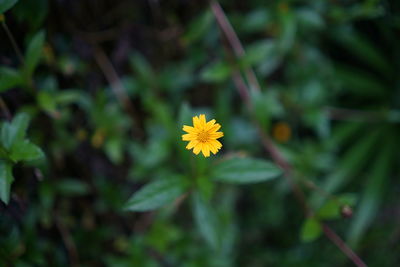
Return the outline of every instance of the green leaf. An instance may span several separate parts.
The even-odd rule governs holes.
[[[89,186],[85,183],[79,180],[73,179],[64,179],[60,181],[57,181],[56,186],[58,192],[63,195],[72,196],[78,196],[87,194],[89,191]]]
[[[28,78],[32,78],[31,77],[42,56],[44,42],[45,40],[45,33],[44,31],[40,31],[33,37],[29,44],[26,52],[25,61],[24,71]]]
[[[53,95],[48,92],[44,91],[40,91],[37,95],[37,102],[41,109],[49,113],[52,113],[56,111],[56,99]]]
[[[194,218],[197,226],[202,236],[211,248],[215,250],[219,248],[220,244],[219,234],[218,230],[217,217],[214,211],[209,203],[202,198],[200,194],[196,193],[193,196],[193,206]]]
[[[184,193],[188,185],[185,180],[181,177],[175,177],[156,181],[146,185],[137,192],[133,194],[126,204],[124,208],[125,210],[134,211],[147,211],[156,209],[169,203]]]
[[[220,82],[226,80],[229,76],[231,72],[231,69],[229,65],[223,62],[219,61],[211,64],[205,67],[201,73],[200,76],[203,81],[210,82]]]
[[[335,219],[340,217],[340,211],[342,204],[336,199],[330,199],[320,208],[317,214],[319,218],[324,219]]]
[[[6,122],[2,125],[1,134],[1,140],[4,147],[8,150],[16,143],[22,141],[26,133],[27,128],[29,123],[29,119],[28,115],[24,113],[21,113],[16,116],[15,117],[11,123]]]
[[[277,53],[277,49],[276,44],[274,41],[270,40],[262,40],[264,41],[259,41],[246,48],[246,52],[245,56],[241,59],[241,66],[246,67],[254,65],[260,63],[264,61],[268,61],[270,57],[274,57]]]
[[[0,161],[0,199],[6,204],[8,204],[10,196],[10,193],[11,185],[14,179],[12,175],[12,165],[4,161]]]
[[[1,0],[0,3],[0,14],[4,13],[5,12],[14,6],[18,1],[19,0]]]
[[[200,16],[199,16],[189,25],[188,30],[184,36],[183,39],[185,43],[189,44],[198,41],[196,40],[204,39],[204,37],[207,33],[212,25],[213,25],[214,17],[211,11],[206,11],[205,13]]]
[[[308,217],[303,224],[301,229],[301,233],[300,237],[303,242],[311,242],[315,240],[321,235],[322,231],[322,227],[319,221],[314,217]]]
[[[371,223],[376,218],[376,214],[383,197],[385,186],[390,177],[389,175],[392,162],[397,158],[395,157],[397,136],[396,139],[392,138],[389,138],[387,144],[382,149],[380,153],[378,153],[373,165],[371,166],[361,201],[357,209],[356,209],[348,235],[349,243],[356,246]]]
[[[20,73],[17,71],[13,69],[5,67],[1,67],[0,70],[0,92],[6,91],[15,87],[19,85],[23,84],[23,78],[22,78]]]
[[[214,180],[224,182],[237,184],[252,183],[260,182],[270,180],[276,178],[282,174],[282,170],[272,163],[261,159],[245,158],[234,157],[230,159],[223,161],[219,163],[214,167],[212,171],[211,176]]]
[[[25,141],[16,142],[12,147],[9,156],[11,160],[15,162],[36,160],[42,158],[44,154],[40,148],[27,140],[23,140]]]

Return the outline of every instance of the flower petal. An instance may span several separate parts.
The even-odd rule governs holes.
[[[195,145],[193,151],[194,154],[198,155],[200,152],[202,148],[202,145],[203,144],[199,143]]]
[[[183,130],[189,133],[196,133],[196,129],[194,127],[185,125],[183,126]]]
[[[195,129],[197,130],[201,129],[201,125],[200,120],[198,116],[194,116],[193,119],[193,124]]]
[[[206,116],[204,114],[200,114],[199,118],[200,122],[202,128],[205,128],[207,123],[206,122]]]
[[[190,141],[186,147],[186,148],[190,150],[191,149],[197,145],[198,143],[198,141],[197,140],[194,140]]]
[[[214,132],[218,131],[221,127],[222,126],[218,123],[214,124],[209,130],[210,132]]]
[[[202,152],[205,157],[209,157],[210,155],[210,149],[208,144],[206,143],[204,143],[202,147]]]
[[[210,143],[219,150],[222,146],[222,144],[217,140],[211,140]]]
[[[224,136],[223,132],[216,132],[214,133],[210,133],[209,136],[210,138],[217,139]]]
[[[186,134],[182,135],[182,140],[186,141],[190,141],[196,139],[196,136],[193,134]]]
[[[211,120],[210,121],[206,123],[205,130],[207,130],[207,131],[211,129],[211,127],[212,129],[216,121],[217,120],[213,119]]]

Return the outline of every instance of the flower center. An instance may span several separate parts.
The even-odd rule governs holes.
[[[209,139],[209,133],[206,131],[202,131],[198,133],[197,137],[198,141],[202,143],[206,143]]]

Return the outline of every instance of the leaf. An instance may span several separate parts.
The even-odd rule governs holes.
[[[211,176],[214,180],[224,182],[237,184],[252,183],[260,182],[270,180],[276,178],[282,174],[282,170],[272,163],[261,159],[245,158],[234,157],[234,158],[229,159],[221,162],[214,167],[212,171]]]
[[[124,208],[125,210],[134,211],[147,211],[156,209],[162,206],[167,204],[183,194],[187,188],[187,184],[183,178],[179,177],[175,177],[156,181],[146,185],[137,192],[133,194],[126,204]]]
[[[8,163],[4,161],[0,161],[0,199],[6,204],[8,204],[10,196],[10,193],[11,185],[14,179],[12,175],[12,166]]]
[[[19,0],[1,0],[0,3],[0,14],[4,13],[5,12],[14,6],[18,1]]]
[[[5,67],[1,67],[0,70],[0,92],[6,91],[15,87],[22,84],[23,80],[19,72],[13,69]]]
[[[3,124],[1,131],[1,140],[5,149],[9,150],[16,142],[22,141],[26,133],[27,128],[29,123],[29,117],[26,113],[21,113],[14,117],[14,118],[11,123],[7,122]]]
[[[56,186],[58,192],[63,195],[72,196],[78,196],[87,194],[89,191],[89,186],[85,183],[79,180],[73,179],[64,179],[60,181],[57,181]]]
[[[25,141],[16,142],[12,147],[9,156],[11,160],[15,162],[36,160],[42,158],[44,154],[40,148],[27,140],[23,140]]]
[[[336,199],[330,199],[320,208],[317,214],[319,218],[324,219],[335,219],[340,217],[340,211],[342,204]]]
[[[45,40],[45,32],[43,31],[39,31],[32,39],[29,44],[26,52],[25,61],[24,71],[29,79],[32,75],[42,56],[44,42]]]
[[[330,174],[326,179],[322,187],[326,192],[331,193],[335,192],[339,188],[350,181],[361,168],[366,165],[370,155],[370,153],[376,144],[380,135],[380,130],[375,130],[363,136],[341,157],[341,159],[335,171]],[[321,194],[314,193],[310,201],[316,206],[320,205],[324,198]]]
[[[56,99],[53,95],[48,92],[44,91],[40,91],[37,95],[37,102],[41,109],[49,113],[52,113],[56,111],[56,107],[57,107],[56,103]]]
[[[201,73],[200,76],[203,81],[210,82],[220,82],[226,80],[229,76],[231,72],[231,69],[229,65],[223,62],[219,61],[211,64],[205,67]]]
[[[303,224],[301,229],[301,233],[300,237],[303,242],[311,242],[315,240],[321,235],[322,231],[322,227],[319,221],[314,217],[308,217]]]
[[[271,40],[262,40],[264,41],[259,41],[246,48],[246,53],[242,59],[241,58],[241,63],[242,67],[245,67],[252,66],[259,63],[270,60],[270,57],[275,57],[277,53],[277,47],[275,42]]]
[[[352,220],[352,224],[349,230],[348,237],[349,243],[356,246],[371,223],[374,220],[383,196],[385,183],[390,178],[389,174],[391,164],[395,158],[396,143],[394,139],[388,139],[393,142],[387,142],[386,146],[384,146],[382,150],[378,155],[370,169],[368,178],[366,182],[365,189],[360,203],[354,214],[354,219]]]
[[[215,250],[220,247],[220,242],[218,230],[217,219],[216,215],[210,204],[203,199],[197,192],[193,196],[193,206],[194,218],[197,226],[201,234],[210,247]]]
[[[214,18],[212,12],[208,11],[207,11],[203,14],[199,16],[189,25],[188,30],[185,34],[183,38],[184,42],[188,44],[195,42],[198,40],[203,39],[213,24]]]

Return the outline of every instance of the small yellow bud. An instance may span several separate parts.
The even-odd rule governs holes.
[[[2,14],[0,14],[0,22],[4,22],[5,20],[5,16]]]

